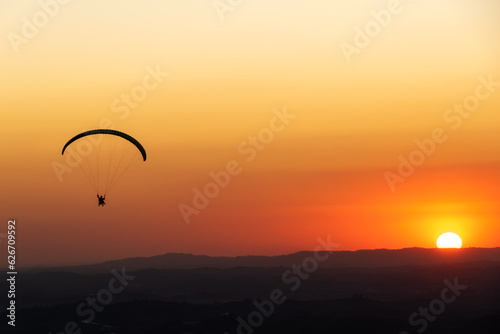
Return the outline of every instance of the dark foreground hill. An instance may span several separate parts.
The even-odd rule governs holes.
[[[96,333],[107,334],[200,333],[239,334],[292,333],[453,333],[500,334],[500,249],[477,249],[445,250],[412,248],[400,250],[382,250],[326,253],[303,252],[278,257],[258,257],[218,258],[180,254],[170,254],[149,258],[140,258],[112,261],[90,266],[41,269],[18,272],[16,283],[16,328],[7,325],[7,314],[2,309],[0,316],[4,320],[0,325],[0,333],[69,333],[74,334]],[[1,285],[2,291],[8,291],[4,281]]]
[[[102,333],[106,334],[185,333],[374,333],[418,333],[425,328],[425,333],[453,333],[496,334],[500,332],[500,263],[481,263],[375,268],[318,268],[309,272],[295,271],[293,266],[274,268],[250,268],[153,269],[129,271],[118,268],[116,272],[101,273],[35,272],[18,275],[17,288],[17,323],[15,331],[4,323],[0,324],[1,333]],[[6,320],[6,313],[0,314]]]
[[[99,314],[99,318],[91,323],[83,323],[76,318],[73,311],[77,304],[68,304],[48,309],[44,308],[27,309],[23,314],[29,320],[19,324],[18,329],[5,328],[5,333],[64,333],[64,327],[70,321],[75,321],[75,329],[81,332],[65,332],[84,334],[205,334],[252,334],[274,334],[278,333],[295,334],[337,334],[380,334],[419,333],[420,326],[414,327],[410,326],[406,317],[417,310],[419,301],[411,301],[391,303],[362,299],[350,298],[350,299],[319,301],[288,301],[274,311],[271,316],[262,318],[260,326],[254,327],[248,324],[248,316],[255,311],[255,305],[250,301],[204,305],[144,300],[112,304]],[[468,314],[463,301],[446,309],[442,315],[432,322],[427,322],[427,326],[423,333],[430,334],[498,334],[500,329],[500,314],[486,314],[482,315]],[[246,325],[240,325],[244,317]],[[3,334],[4,326],[0,325]]]

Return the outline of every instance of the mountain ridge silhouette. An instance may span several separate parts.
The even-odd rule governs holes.
[[[133,257],[106,261],[95,264],[31,268],[30,271],[54,271],[77,272],[87,272],[91,273],[108,272],[113,269],[125,267],[130,271],[149,269],[186,269],[209,268],[260,267],[268,268],[275,267],[288,267],[292,265],[299,265],[305,258],[314,257],[314,251],[300,251],[290,254],[266,256],[265,255],[229,256],[219,256],[197,255],[189,253],[168,253],[147,257]],[[375,268],[426,265],[435,265],[476,262],[500,262],[500,248],[472,248],[450,249],[424,248],[413,247],[400,249],[365,249],[353,251],[331,251],[329,258],[320,264],[324,268]]]

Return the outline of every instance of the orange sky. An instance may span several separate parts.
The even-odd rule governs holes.
[[[280,254],[315,248],[316,237],[329,235],[343,249],[434,247],[439,234],[450,231],[461,235],[464,247],[500,247],[499,203],[500,131],[500,79],[499,4],[497,0],[402,1],[385,25],[371,35],[368,46],[356,46],[358,28],[364,30],[389,11],[391,1],[332,1],[246,0],[220,17],[211,1],[89,1],[55,5],[50,0],[50,18],[37,1],[6,1],[0,3],[1,60],[0,65],[2,164],[0,213],[5,225],[10,217],[18,220],[18,265],[40,265],[94,262],[118,258],[176,252],[215,255]],[[96,195],[79,169],[63,175],[60,183],[52,165],[66,163],[60,153],[65,141],[81,131],[102,127],[104,122],[137,138],[148,151],[148,160],[132,169],[109,194],[106,208],[97,208]],[[236,161],[241,170],[215,198],[186,224],[179,206],[193,206],[194,188],[201,189],[212,180],[208,173],[224,170],[230,161]],[[401,157],[407,160],[425,158],[404,181],[388,185],[386,172],[397,174]],[[418,140],[427,144],[435,131],[442,132],[428,157],[415,152]],[[279,128],[265,144],[260,142],[254,158],[248,136],[267,136],[272,125]],[[121,98],[147,86],[146,95],[128,105]],[[465,103],[472,112],[463,109],[461,117],[454,107]],[[346,44],[359,50],[346,58]],[[286,109],[289,120],[273,120]]]

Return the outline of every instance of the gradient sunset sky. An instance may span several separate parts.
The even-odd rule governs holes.
[[[53,16],[44,22],[39,1],[0,1],[0,82],[1,174],[1,233],[5,233],[8,219],[15,218],[18,224],[18,266],[91,263],[105,260],[176,252],[213,255],[275,255],[316,248],[316,238],[329,236],[343,250],[416,247],[434,247],[439,234],[453,231],[462,237],[464,247],[500,247],[500,84],[482,85],[486,81],[500,82],[500,2],[496,0],[402,1],[387,25],[372,33],[369,44],[347,59],[342,46],[355,46],[357,31],[376,21],[372,13],[387,9],[391,1],[332,0],[245,0],[220,17],[213,0],[119,1],[75,0],[53,7]],[[60,183],[52,164],[66,162],[60,151],[67,140],[81,131],[99,128],[103,119],[139,140],[148,151],[148,160],[132,169],[108,195],[106,208],[97,208],[96,195],[79,169],[65,175]],[[202,189],[211,179],[208,173],[222,170],[235,159],[243,170],[187,225],[179,209],[180,204],[192,205],[194,188]],[[415,141],[431,138],[434,129],[441,129],[446,139],[436,145],[435,151],[402,183],[389,187],[385,172],[398,173],[399,157],[408,158],[418,147]],[[250,161],[237,148],[269,125],[277,110],[296,116]],[[152,68],[168,74],[130,112],[117,111],[115,101],[141,83]],[[478,92],[484,98],[467,118],[448,111],[456,105],[471,101]],[[42,26],[35,32],[24,26],[35,19]]]

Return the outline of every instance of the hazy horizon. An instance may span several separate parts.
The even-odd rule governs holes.
[[[314,250],[308,250],[304,249],[302,250],[298,250],[290,253],[272,254],[238,254],[234,255],[212,254],[182,253],[176,252],[169,252],[143,256],[135,256],[120,258],[111,258],[90,262],[75,262],[57,263],[38,265],[25,265],[19,267],[24,270],[39,268],[66,267],[73,267],[93,265],[109,262],[119,261],[138,258],[148,258],[159,257],[167,255],[188,255],[197,257],[222,258],[234,258],[232,259],[250,257],[278,257],[298,254],[306,252],[314,252]],[[453,248],[445,249],[440,249],[436,247],[429,248],[421,247],[407,247],[403,248],[394,249],[388,248],[364,249],[350,250],[341,250],[333,249],[332,252],[351,252],[353,253],[361,251],[389,251],[412,250],[434,250],[444,252],[458,252],[469,249],[500,249],[500,247],[462,247],[458,249]]]

